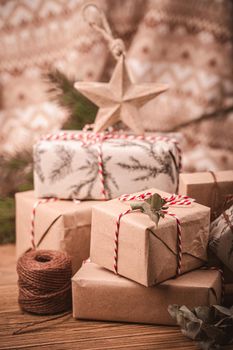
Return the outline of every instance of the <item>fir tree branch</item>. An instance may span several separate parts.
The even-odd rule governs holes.
[[[33,188],[32,169],[32,156],[31,152],[27,151],[19,151],[13,156],[0,156],[0,176],[1,180],[0,193],[0,223],[1,221],[0,230],[0,244],[5,243],[13,243],[15,240],[15,209],[14,196],[15,192],[29,190]]]
[[[15,242],[15,208],[14,197],[8,197],[4,198],[0,198],[0,220],[1,224],[0,231],[0,244],[13,243]]]
[[[68,77],[58,70],[54,70],[45,75],[45,79],[49,86],[48,90],[48,94],[50,95],[52,100],[56,101],[60,106],[68,111],[69,117],[67,122],[63,125],[63,129],[82,129],[86,124],[93,123],[98,110],[97,106],[90,101],[80,93],[74,88],[74,80],[69,79]]]
[[[202,122],[216,118],[220,119],[221,118],[227,118],[229,115],[229,113],[233,112],[233,106],[229,106],[231,107],[224,108],[210,113],[201,115],[200,117],[189,121],[185,121],[185,122],[178,125],[166,131],[167,132],[175,132],[179,131],[184,128],[189,127],[189,126],[198,124]]]

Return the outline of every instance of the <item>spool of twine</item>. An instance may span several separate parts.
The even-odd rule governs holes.
[[[21,308],[26,311],[29,312],[42,315],[50,315],[59,313],[71,309],[71,282],[72,270],[70,258],[64,253],[58,251],[48,250],[31,250],[20,257],[17,263],[18,282],[19,290],[19,297],[18,301]]]

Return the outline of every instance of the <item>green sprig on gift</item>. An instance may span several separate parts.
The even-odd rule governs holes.
[[[222,306],[216,305],[210,307],[206,306],[200,306],[190,310],[185,306],[171,305],[167,308],[171,316],[181,328],[181,332],[186,336],[193,340],[197,341],[200,348],[204,350],[208,350],[221,349],[223,346],[233,344],[233,305],[230,309]]]
[[[130,204],[133,211],[134,210],[139,210],[149,216],[153,222],[154,221],[158,226],[158,223],[161,217],[164,218],[164,210],[166,210],[169,208],[166,206],[166,200],[162,198],[159,194],[155,193],[150,197],[142,202],[135,202]]]

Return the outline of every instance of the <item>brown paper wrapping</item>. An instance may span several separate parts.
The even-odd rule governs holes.
[[[168,216],[160,219],[157,229],[154,223],[146,214],[135,212],[122,217],[120,225],[118,257],[118,273],[123,276],[133,280],[146,286],[153,285],[176,275],[177,265],[177,224],[175,218]],[[168,212],[175,213],[179,218],[181,223],[182,239],[182,250],[183,254],[182,263],[182,273],[200,267],[207,258],[206,253],[209,231],[210,209],[194,202],[190,207],[170,207]],[[92,216],[91,251],[91,261],[114,272],[114,244],[116,224],[116,220],[119,214],[130,208],[129,202],[122,202],[117,199],[106,202],[93,207]],[[153,189],[148,191],[156,192],[163,196],[167,196],[170,194]]]
[[[167,310],[169,304],[185,305],[191,308],[201,305],[210,305],[220,303],[221,295],[221,279],[219,271],[207,270],[196,270],[183,275],[175,279],[168,280],[157,286],[145,288],[141,285],[106,270],[93,263],[86,263],[82,267],[72,279],[73,309],[73,318],[111,321],[130,322],[171,325],[175,322],[170,316]]]
[[[179,187],[179,194],[183,194],[195,199],[199,203],[203,205],[207,206],[211,208],[211,214],[217,216],[220,214],[227,195],[233,194],[233,169],[228,171],[220,171],[215,173],[216,178],[219,189],[218,193],[216,195],[216,186],[213,177],[210,172],[204,172],[188,174],[180,174]]]
[[[91,214],[91,207],[98,202],[94,201],[89,201],[77,203],[77,204],[72,201],[61,200],[54,202],[39,205],[36,210],[35,223],[35,243],[37,244],[45,232],[48,231],[39,245],[38,249],[47,249],[60,250],[68,253],[72,260],[72,268],[74,273],[81,267],[82,261],[89,257],[90,249]],[[31,221],[32,208],[36,200],[33,190],[16,194],[16,249],[18,257],[31,247],[30,237]]]

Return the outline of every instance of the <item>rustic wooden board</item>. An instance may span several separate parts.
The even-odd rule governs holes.
[[[14,335],[12,333],[22,327],[27,325],[31,322],[35,322],[50,318],[43,316],[36,316],[24,313],[19,308],[17,302],[17,276],[15,270],[15,247],[12,245],[0,246],[0,345],[0,349],[19,349],[48,350],[52,349],[63,350],[69,349],[88,350],[129,350],[133,349],[140,350],[157,350],[176,349],[197,350],[198,348],[195,343],[186,338],[182,335],[177,327],[170,327],[146,325],[128,324],[105,322],[79,321],[73,319],[71,314],[67,315],[60,319],[53,320],[31,327],[29,333]]]

